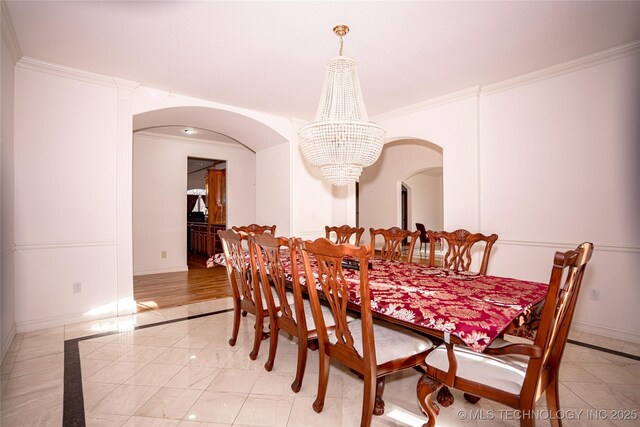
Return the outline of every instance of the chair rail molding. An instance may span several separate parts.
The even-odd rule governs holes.
[[[16,243],[13,249],[16,251],[26,251],[38,250],[59,249],[85,247],[97,247],[114,246],[118,243],[114,240],[88,240],[86,241],[61,241],[39,242],[20,242]]]
[[[496,245],[518,246],[533,247],[544,247],[556,249],[565,248],[570,249],[575,248],[576,242],[550,242],[526,240],[519,240],[499,239],[496,243]],[[610,245],[605,245],[594,242],[594,252],[600,251],[603,252],[612,252],[631,253],[640,254],[640,246]]]

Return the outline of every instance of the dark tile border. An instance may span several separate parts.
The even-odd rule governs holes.
[[[82,381],[81,365],[80,361],[79,346],[80,341],[92,339],[122,333],[119,331],[113,331],[64,341],[64,383],[63,406],[63,427],[86,427]],[[137,326],[132,330],[137,330],[215,315],[233,311],[233,308],[194,315],[160,322],[151,324]],[[579,346],[616,355],[627,358],[640,361],[640,357],[626,353],[590,344],[568,339],[566,342]]]
[[[567,342],[572,344],[591,349],[627,358],[634,360],[640,361],[640,356],[638,356],[611,349],[598,346],[591,344],[573,340],[569,339],[568,338]]]
[[[79,342],[86,340],[122,333],[121,331],[113,331],[64,341],[64,382],[63,405],[63,427],[86,427],[81,368],[79,349]],[[233,308],[194,315],[145,325],[135,326],[132,330],[137,330],[204,317],[220,314],[233,311]]]

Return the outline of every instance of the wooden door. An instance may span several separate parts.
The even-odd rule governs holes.
[[[209,169],[207,174],[208,210],[208,224],[225,225],[226,221],[226,187],[225,170]]]

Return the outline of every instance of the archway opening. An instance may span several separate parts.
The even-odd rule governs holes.
[[[133,267],[132,294],[137,303],[137,310],[160,308],[186,304],[231,295],[228,286],[212,286],[213,283],[227,282],[225,269],[188,269],[190,235],[187,191],[189,187],[189,159],[212,159],[225,164],[224,192],[220,198],[224,203],[225,217],[217,220],[223,226],[245,223],[255,217],[256,197],[255,190],[256,152],[287,141],[282,135],[263,123],[238,113],[211,108],[186,106],[160,109],[137,114],[133,118],[132,191],[133,195],[132,224]],[[204,245],[206,256],[216,255],[220,248],[215,241],[217,235],[205,219],[207,241]],[[215,170],[219,167],[213,165],[207,169]],[[175,293],[178,288],[182,290],[180,296]],[[138,290],[149,291],[141,295]],[[198,289],[197,283],[204,285]]]
[[[369,228],[388,228],[394,226],[401,227],[405,226],[410,230],[416,230],[415,222],[423,223],[427,229],[440,230],[443,226],[444,211],[443,206],[443,148],[433,143],[422,139],[405,137],[395,139],[385,144],[379,159],[375,164],[365,169],[360,178],[358,192],[358,209],[360,225]],[[403,186],[407,191],[403,198]],[[403,200],[406,207],[403,213]],[[421,255],[426,256],[425,250]],[[421,251],[416,250],[416,255]]]

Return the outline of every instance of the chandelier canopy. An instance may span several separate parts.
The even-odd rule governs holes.
[[[364,167],[370,166],[378,159],[384,143],[385,131],[380,125],[369,122],[360,87],[354,60],[342,55],[343,36],[350,30],[346,25],[338,25],[333,30],[340,38],[340,51],[338,56],[329,60],[327,67],[323,89],[314,122],[302,127],[298,132],[302,152],[309,163],[320,168],[325,178],[333,185],[343,186],[357,181]]]

